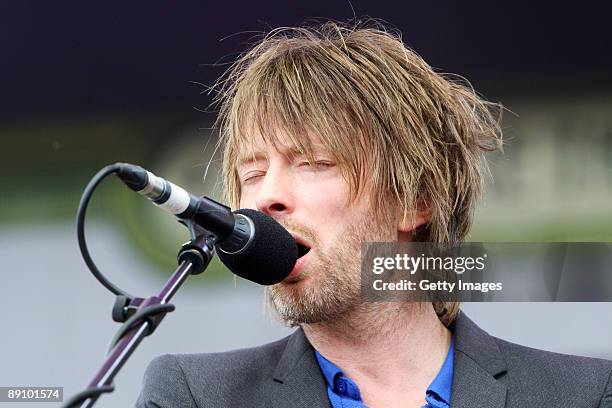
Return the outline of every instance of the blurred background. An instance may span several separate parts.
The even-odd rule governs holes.
[[[209,2],[152,0],[127,2],[25,1],[0,4],[0,302],[0,386],[63,386],[66,397],[84,388],[98,368],[117,325],[109,317],[114,298],[89,274],[78,252],[74,219],[81,192],[94,173],[106,164],[121,161],[138,164],[197,193],[220,198],[219,161],[214,155],[215,132],[211,129],[215,116],[207,90],[228,66],[262,32],[278,26],[292,26],[314,17],[344,21],[365,16],[382,19],[402,32],[404,41],[439,71],[464,75],[487,100],[504,103],[505,154],[490,157],[486,196],[478,210],[470,241],[612,241],[612,36],[607,28],[610,9],[589,1],[549,4],[520,2],[389,2],[368,0],[289,2]],[[234,277],[216,262],[205,274],[190,278],[172,302],[178,307],[140,347],[116,378],[116,392],[101,398],[98,406],[119,407],[134,405],[147,362],[158,354],[219,351],[260,344],[290,333],[264,314],[262,288]],[[101,270],[127,291],[144,297],[157,292],[174,269],[177,249],[188,237],[186,231],[171,218],[109,178],[94,194],[87,221],[87,235],[93,255]],[[612,359],[612,303],[518,303],[514,304],[466,304],[463,309],[488,332],[514,342],[554,351]]]

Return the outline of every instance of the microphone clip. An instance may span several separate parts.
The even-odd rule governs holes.
[[[217,237],[191,220],[187,220],[179,219],[179,222],[187,227],[191,236],[191,240],[183,244],[180,249],[177,258],[179,264],[186,261],[191,262],[192,266],[189,274],[194,275],[202,273],[215,255],[215,245],[217,241]]]

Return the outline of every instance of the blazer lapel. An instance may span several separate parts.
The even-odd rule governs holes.
[[[455,336],[455,353],[451,408],[505,408],[507,388],[500,380],[506,372],[506,363],[494,339],[481,329],[461,311],[452,328]],[[330,408],[326,384],[311,346],[300,327],[289,339],[282,356],[273,374],[274,384],[271,395],[271,405],[275,408]]]
[[[330,408],[327,392],[327,384],[321,372],[312,347],[306,338],[301,328],[290,336],[283,354],[273,374],[274,384],[271,395],[271,403],[274,408]]]
[[[502,408],[506,406],[506,398],[507,390],[506,385],[499,381],[505,374],[507,370],[506,363],[494,339],[481,329],[461,311],[454,324],[455,346],[454,374],[453,378],[451,408]]]

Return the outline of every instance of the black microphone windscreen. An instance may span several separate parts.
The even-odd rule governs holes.
[[[278,283],[285,279],[291,272],[298,258],[298,250],[296,242],[288,231],[272,218],[261,212],[250,209],[241,209],[234,212],[247,216],[253,221],[255,233],[252,242],[243,252],[233,255],[217,250],[219,258],[232,272],[241,277],[263,285],[270,285]]]

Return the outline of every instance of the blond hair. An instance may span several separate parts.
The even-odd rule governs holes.
[[[273,30],[234,63],[217,84],[220,112],[217,124],[220,130],[220,143],[223,148],[223,172],[226,199],[234,208],[239,204],[240,184],[236,169],[237,157],[252,140],[255,130],[266,140],[276,143],[277,131],[286,136],[308,159],[313,160],[312,134],[318,135],[340,166],[355,198],[359,194],[367,177],[372,188],[370,196],[374,213],[379,214],[394,201],[406,220],[415,208],[427,208],[432,212],[429,222],[414,230],[415,240],[451,244],[463,241],[471,225],[474,207],[482,191],[484,161],[481,153],[501,149],[500,106],[481,99],[467,82],[456,77],[437,73],[418,55],[404,45],[400,37],[379,26],[347,26],[336,23],[327,23],[314,27],[285,28]],[[450,302],[434,302],[434,307],[441,321],[447,325],[454,321],[460,305]]]

